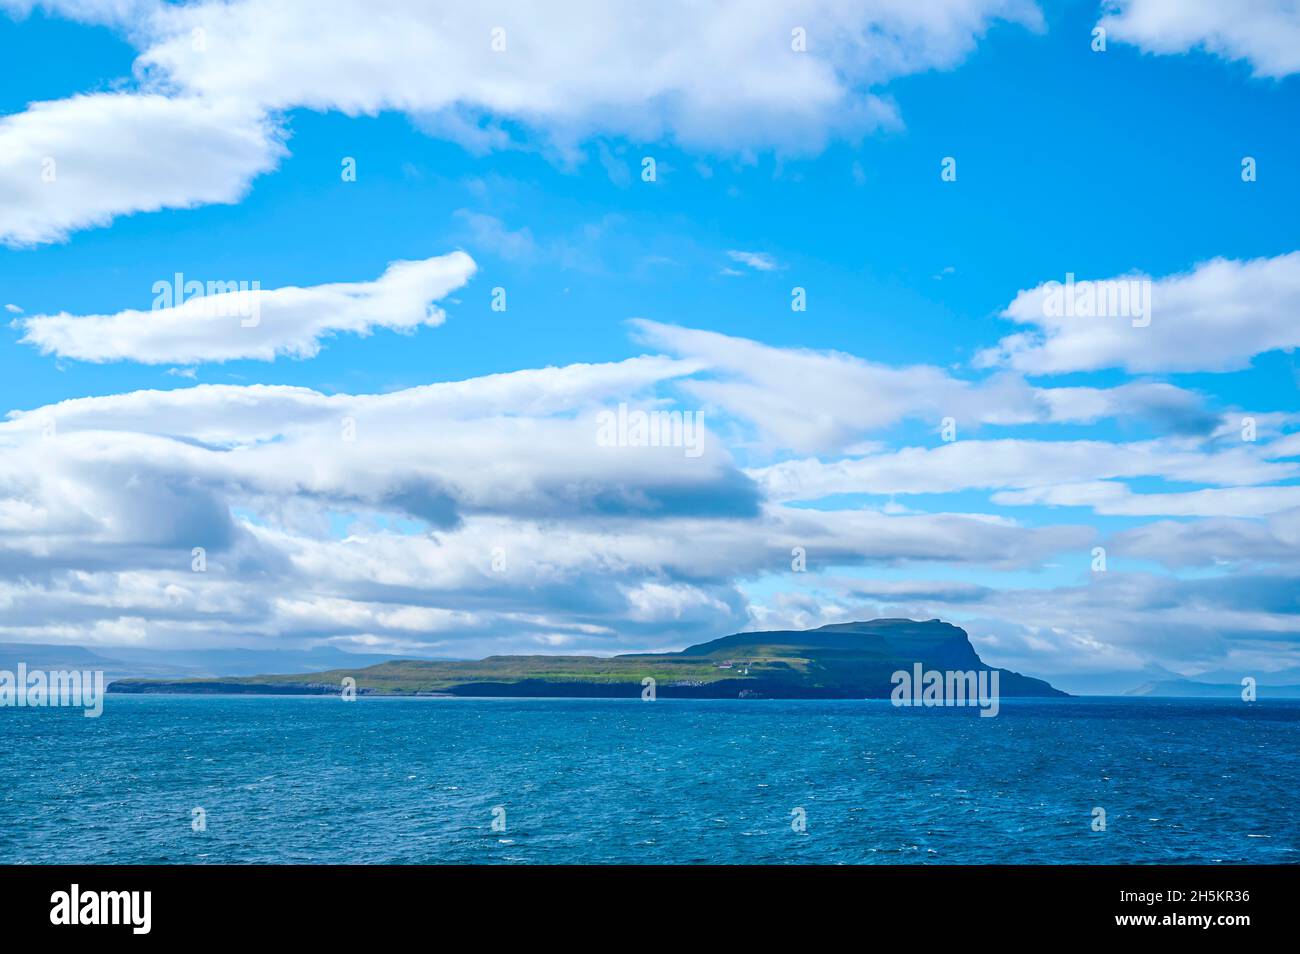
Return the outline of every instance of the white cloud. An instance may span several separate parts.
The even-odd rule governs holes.
[[[1300,486],[1213,487],[1193,491],[1158,493],[1135,493],[1124,484],[1111,481],[1097,481],[1064,484],[995,493],[991,500],[1001,506],[1028,506],[1035,505],[1088,507],[1098,514],[1122,516],[1252,517],[1269,516],[1300,507]]]
[[[687,584],[665,584],[648,581],[624,589],[624,594],[629,606],[629,616],[639,621],[652,622],[680,619],[686,614],[703,610],[712,610],[718,613],[720,620],[727,620],[733,609],[703,588]]]
[[[35,315],[18,322],[25,333],[21,341],[38,347],[43,353],[90,362],[129,360],[150,364],[191,364],[239,359],[273,360],[277,356],[310,357],[319,352],[323,337],[339,333],[368,334],[378,327],[405,332],[442,323],[446,314],[432,304],[469,281],[477,266],[467,254],[458,252],[425,260],[395,262],[375,281],[263,290],[257,287],[184,299],[180,288],[150,293],[173,304],[150,311],[128,310],[106,315]],[[220,277],[223,282],[241,281],[250,284],[257,279]]]
[[[828,462],[812,459],[786,461],[750,472],[772,498],[782,500],[813,500],[831,495],[859,493],[883,495],[946,493],[972,489],[1019,488],[1024,494],[1002,494],[994,498],[1008,504],[1021,504],[1031,498],[1053,503],[1063,503],[1062,488],[1113,478],[1156,477],[1171,481],[1232,486],[1237,493],[1245,493],[1243,486],[1285,480],[1300,476],[1300,465],[1267,461],[1267,451],[1241,447],[1210,453],[1169,440],[1121,443],[1082,441],[1004,439],[1000,440],[960,440],[931,448],[913,447],[887,453]],[[1087,486],[1105,488],[1111,496],[1125,491],[1122,484],[1100,483]],[[1142,495],[1143,500],[1171,495]]]
[[[572,162],[587,139],[605,136],[671,140],[691,148],[738,152],[771,147],[798,153],[818,153],[830,139],[899,123],[893,104],[877,90],[895,77],[956,66],[996,21],[1041,27],[1041,15],[1031,0],[944,0],[940,3],[859,5],[831,0],[747,3],[744,9],[674,0],[648,8],[635,0],[585,0],[555,5],[521,5],[505,2],[430,5],[388,0],[245,0],[178,5],[121,0],[54,0],[39,7],[80,21],[115,26],[141,51],[135,66],[142,92],[85,96],[35,106],[0,121],[0,180],[11,194],[0,194],[0,241],[18,245],[49,242],[128,213],[238,201],[256,176],[273,168],[285,151],[271,118],[298,107],[356,115],[401,110],[431,134],[457,139],[476,152],[510,146],[506,120],[527,127],[555,155]],[[50,155],[59,163],[58,187],[41,181],[41,161]],[[797,25],[808,32],[807,53],[791,50],[791,32]],[[3,7],[21,17],[39,5],[23,0],[7,0]],[[504,50],[494,50],[492,30],[504,28]]]
[[[779,266],[773,257],[767,253],[736,250],[730,250],[726,253],[732,260],[741,263],[754,270],[767,272],[776,270]]]
[[[154,12],[163,0],[0,0],[0,9],[16,17],[25,17],[38,9],[50,14],[89,24],[108,25],[127,25],[139,22]]]
[[[151,41],[141,61],[192,93],[237,98],[273,110],[299,106],[358,114],[393,109],[415,114],[477,113],[518,120],[565,140],[603,131],[648,140],[665,134],[687,145],[726,148],[779,144],[816,150],[832,132],[853,132],[893,118],[893,108],[867,90],[895,77],[958,64],[999,18],[1038,27],[1042,20],[1034,4],[1015,0],[951,0],[923,7],[896,3],[862,5],[825,0],[750,3],[744,9],[671,0],[648,9],[637,3],[588,0],[535,7],[503,2],[433,6],[386,0],[245,0],[229,4],[201,3],[163,9],[149,24]],[[800,25],[808,31],[808,53],[791,51],[791,30]],[[209,49],[194,51],[190,31],[205,28]],[[505,51],[494,51],[492,29],[504,28]]]
[[[1246,261],[1216,259],[1196,266],[1192,271],[1151,281],[1149,325],[1128,317],[1098,317],[1063,314],[1054,305],[1060,290],[1051,282],[1018,293],[1002,315],[1033,330],[1009,336],[977,357],[977,366],[1005,365],[1028,374],[1046,374],[1119,367],[1134,372],[1187,371],[1228,371],[1248,367],[1253,356],[1277,349],[1291,350],[1300,344],[1300,325],[1294,318],[1300,311],[1300,252]],[[1105,280],[1115,282],[1142,281],[1145,276],[1126,276]]]
[[[1048,409],[1046,419],[1056,423],[1090,423],[1109,418],[1137,418],[1152,422],[1161,432],[1179,434],[1206,434],[1223,425],[1222,421],[1206,409],[1204,399],[1200,394],[1163,382],[1138,381],[1106,388],[1080,387],[1035,388],[1034,394]]]
[[[997,375],[982,381],[963,381],[934,366],[892,367],[845,353],[776,348],[751,340],[637,319],[631,323],[636,333],[649,343],[685,357],[711,370],[711,378],[685,381],[681,388],[696,398],[752,424],[768,444],[802,452],[835,451],[879,429],[909,418],[930,421],[937,432],[942,417],[953,416],[960,427],[1055,422],[1090,422],[1102,417],[1128,417],[1152,420],[1173,431],[1207,431],[1218,422],[1202,410],[1202,400],[1192,392],[1160,383],[1136,382],[1108,389],[1088,388],[1037,389],[1013,375]]]
[[[56,498],[68,501],[61,519],[80,526],[86,539],[151,540],[171,534],[166,519],[115,520],[116,501],[147,510],[153,497],[210,505],[221,487],[244,502],[298,498],[316,508],[382,511],[449,528],[471,514],[507,514],[530,518],[641,514],[654,519],[677,513],[756,513],[756,493],[716,442],[704,435],[701,457],[687,458],[679,447],[599,447],[596,410],[613,398],[634,399],[647,385],[690,368],[665,359],[643,358],[621,363],[512,373],[375,395],[324,395],[304,388],[209,386],[76,400],[18,415],[0,427],[0,450],[10,451],[13,529],[39,529],[31,502]],[[229,533],[229,518],[213,509],[215,533]]]
[[[1110,38],[1138,46],[1147,52],[1162,54],[1184,53],[1198,48],[1230,60],[1246,60],[1256,76],[1280,78],[1300,71],[1300,7],[1292,0],[1251,0],[1247,3],[1227,3],[1220,0],[1109,0],[1100,22]]]
[[[1221,523],[1218,544],[1195,526],[1115,540],[1115,554],[1198,565],[1216,550],[1229,558],[1285,559],[1295,537],[1295,488],[1239,486],[1293,474],[1290,438],[1207,453],[1191,438],[1112,445],[1102,442],[967,441],[832,464],[797,462],[756,472],[757,485],[738,469],[712,429],[697,460],[670,448],[610,448],[597,443],[594,411],[623,401],[661,407],[673,385],[718,373],[701,345],[684,359],[649,356],[608,364],[535,369],[370,395],[324,394],[297,387],[209,385],[78,399],[11,415],[0,431],[0,638],[111,645],[333,645],[471,656],[522,651],[610,652],[668,648],[789,618],[806,625],[854,616],[907,615],[977,621],[971,632],[995,661],[1019,664],[1133,656],[1169,662],[1247,652],[1261,634],[1291,633],[1286,613],[1262,609],[1249,580],[1188,610],[1186,587],[1167,580],[1105,581],[1097,591],[1068,587],[1006,591],[956,578],[1077,562],[1082,575],[1098,532],[1072,523],[1027,526],[1005,516],[866,509],[821,510],[782,505],[779,471],[822,482],[820,490],[940,490],[979,485],[1082,494],[1077,475],[1159,475],[1189,481],[1235,483],[1170,501],[1188,512],[1268,512],[1289,501],[1293,509],[1268,517],[1268,533]],[[804,547],[809,568],[769,600],[748,598],[746,584],[789,578],[794,547]],[[828,567],[842,573],[907,572],[910,581],[859,579],[835,592]],[[1091,498],[1101,509],[1127,505],[1124,486],[1098,479]],[[207,573],[190,572],[192,547],[206,547]],[[739,359],[773,363],[781,356],[742,350]],[[923,585],[926,567],[938,565],[947,579]],[[794,361],[849,358],[790,352]],[[1066,401],[1092,407],[1095,395],[1073,394]],[[343,437],[344,418],[356,422],[355,441]]]
[[[1263,518],[1210,518],[1192,521],[1168,520],[1144,524],[1116,535],[1107,546],[1117,554],[1148,560],[1172,567],[1241,565],[1258,563],[1292,565],[1300,564],[1300,509],[1278,511]]]
[[[890,586],[873,580],[844,580],[822,600],[833,610],[804,621],[811,625],[876,615],[950,619],[964,625],[985,661],[1030,673],[1136,669],[1151,663],[1187,673],[1219,666],[1241,667],[1243,674],[1300,664],[1300,618],[1294,613],[1294,596],[1298,583],[1293,569],[1208,579],[1180,579],[1132,570],[1089,573],[1086,552],[1078,557],[1086,583],[1064,586],[955,588],[945,581],[934,581],[927,592],[919,585],[916,593],[890,592]]]
[[[644,356],[615,364],[536,369],[375,395],[324,395],[304,388],[212,385],[80,399],[11,416],[0,428],[0,576],[1,636],[109,643],[141,639],[152,645],[320,639],[391,649],[455,647],[465,654],[521,648],[529,640],[574,651],[681,645],[746,625],[748,614],[734,582],[741,577],[788,570],[792,547],[806,546],[810,565],[935,562],[1014,567],[1036,564],[1061,549],[1084,549],[1095,535],[1084,527],[1029,527],[984,515],[808,511],[766,505],[711,432],[700,458],[686,458],[679,449],[599,446],[594,411],[626,399],[656,405],[662,384],[700,369],[692,362]],[[207,548],[208,573],[188,569],[195,545]],[[355,441],[344,437],[343,418],[355,420]],[[506,559],[501,571],[491,565],[497,547]]]
[[[115,217],[136,212],[240,201],[253,177],[274,168],[284,152],[279,132],[262,112],[222,100],[107,93],[32,104],[26,111],[0,118],[0,242],[15,246],[59,241],[78,229],[108,224]]]
[[[167,436],[177,434],[204,444],[264,443],[326,422],[333,427],[341,416],[375,415],[411,423],[423,415],[464,419],[521,414],[548,416],[594,406],[612,396],[630,397],[653,384],[698,370],[698,365],[662,357],[639,357],[611,364],[586,364],[525,370],[450,382],[441,382],[379,395],[324,395],[307,388],[271,385],[208,385],[164,391],[137,391],[121,394],[68,400],[34,411],[10,413],[11,423],[0,428],[39,432],[46,420],[54,421],[59,431],[125,431]]]

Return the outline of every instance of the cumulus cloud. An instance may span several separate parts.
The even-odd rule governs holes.
[[[282,354],[303,359],[318,354],[323,338],[339,333],[370,334],[376,327],[406,332],[443,323],[446,314],[432,303],[468,282],[477,266],[463,251],[425,260],[394,262],[376,281],[271,289],[252,287],[256,280],[242,279],[241,290],[223,290],[237,280],[226,277],[214,294],[206,283],[190,291],[167,278],[152,290],[159,307],[149,311],[131,309],[106,315],[34,315],[17,322],[25,333],[21,340],[47,354],[89,362],[130,360],[148,364],[193,364],[246,358],[269,361]]]
[[[1254,446],[1215,447],[1213,439],[1173,438],[1113,445],[1103,441],[964,441],[830,462],[794,461],[746,472],[733,462],[721,430],[706,426],[701,457],[687,457],[681,447],[610,446],[598,440],[597,413],[618,404],[667,410],[684,385],[727,378],[737,362],[782,367],[779,360],[849,362],[844,374],[859,371],[852,356],[758,350],[724,363],[707,335],[677,356],[649,355],[612,363],[535,369],[369,395],[326,394],[299,387],[211,385],[84,398],[10,414],[0,432],[0,638],[160,646],[330,643],[351,648],[473,656],[497,652],[614,652],[672,648],[739,629],[820,623],[871,615],[941,616],[966,622],[990,659],[1031,669],[1065,658],[1183,661],[1250,652],[1263,633],[1287,639],[1285,611],[1242,590],[1223,590],[1205,618],[1151,600],[1149,593],[1182,594],[1176,582],[1110,583],[1090,603],[1076,586],[1010,590],[950,577],[964,571],[986,576],[1086,561],[1099,541],[1119,555],[1195,566],[1211,559],[1283,560],[1295,534],[1293,488],[1270,483],[1294,476],[1290,435]],[[902,493],[977,488],[1036,494],[1034,506],[1059,502],[1044,495],[1078,493],[1080,474],[1124,494],[1123,478],[1151,475],[1210,484],[1198,513],[1217,513],[1257,491],[1279,499],[1226,523],[1158,525],[1107,541],[1096,529],[1072,520],[1022,522],[1003,514],[840,506],[830,510],[797,506],[793,500],[844,492]],[[778,388],[759,408],[780,406],[784,376],[763,370],[754,386]],[[1193,635],[1158,646],[1150,633],[1175,631],[1174,618]],[[205,548],[206,572],[191,571],[193,547]],[[1065,401],[1099,411],[1095,396],[1074,394]],[[876,570],[907,573],[908,580],[870,578]],[[809,572],[790,574],[797,547]],[[672,341],[690,341],[690,329],[670,329]],[[1103,512],[1123,502],[1090,497]],[[749,584],[779,595],[756,599]],[[925,581],[935,567],[946,579]]]
[[[1241,368],[1262,352],[1293,347],[1300,253],[1246,262],[1218,260],[1154,281],[1152,322],[1046,319],[1043,287],[1019,293],[1004,315],[1025,327],[980,358],[982,378],[932,366],[895,367],[841,352],[774,348],[756,341],[642,321],[633,327],[659,354],[602,364],[533,369],[378,394],[326,394],[300,387],[208,385],[85,398],[11,414],[0,427],[0,639],[168,646],[318,643],[467,655],[527,650],[579,652],[672,648],[738,629],[893,615],[963,620],[989,660],[1031,670],[1108,662],[1196,665],[1296,655],[1297,436],[1287,415],[1259,412],[1259,444],[1238,444],[1239,416],[1209,409],[1202,394],[1152,379],[1101,386],[1034,387],[1021,376],[1117,367],[1140,372]],[[1011,0],[854,4],[829,0],[725,5],[574,2],[556,7],[249,0],[173,4],[140,0],[0,0],[0,7],[21,16],[35,8],[119,30],[139,51],[132,90],[34,104],[0,123],[0,243],[38,245],[137,212],[237,201],[286,154],[283,116],[300,107],[358,115],[400,110],[420,129],[480,152],[524,146],[574,162],[592,140],[614,169],[625,155],[606,135],[745,157],[760,149],[806,154],[902,120],[887,92],[893,78],[957,65],[998,20],[1040,27],[1036,6]],[[29,345],[65,359],[165,364],[185,375],[199,362],[314,355],[331,335],[414,329],[444,320],[435,304],[471,278],[475,264],[463,254],[393,265],[375,280],[255,291],[255,303],[219,293],[150,310],[28,316],[6,305]],[[1210,4],[1163,5],[1133,0],[1107,10],[1112,37],[1163,53],[1200,46],[1271,77],[1295,71],[1287,8],[1262,5],[1258,22],[1227,21]],[[610,446],[598,440],[597,414],[624,401],[641,410],[705,410],[701,456],[674,447]],[[1153,440],[970,440],[970,428],[1113,421],[1142,420],[1168,436]],[[553,261],[558,252],[493,217],[461,210],[464,234],[512,262]],[[885,427],[948,416],[962,428],[958,443],[884,451],[869,444]],[[743,470],[730,455],[755,435],[765,450],[824,455]],[[1127,570],[1124,558],[1175,568],[1249,568],[1231,577],[1187,580]],[[835,494],[911,495],[908,505],[832,506]],[[988,492],[987,505],[945,502],[924,513],[922,493]],[[769,253],[731,249],[730,261],[761,273],[781,267]],[[1089,549],[1101,541],[1121,560],[1089,580]],[[1076,565],[1084,585],[1025,583]],[[1127,518],[1112,537],[1084,523],[1097,514]],[[807,53],[790,49],[794,27],[806,30]],[[192,571],[194,547],[204,548],[205,572]],[[796,550],[810,572],[790,573]]]
[[[869,90],[895,77],[958,64],[998,19],[1038,26],[1042,19],[1034,4],[1015,0],[950,0],[921,9],[906,4],[860,5],[824,0],[747,4],[742,17],[730,5],[701,6],[677,0],[648,9],[633,2],[579,2],[532,8],[504,2],[444,6],[349,0],[321,3],[247,0],[164,8],[150,20],[151,40],[140,61],[190,92],[258,103],[271,110],[300,106],[359,114],[391,109],[433,115],[458,110],[516,120],[565,139],[601,131],[647,139],[667,135],[688,145],[726,148],[773,145],[817,149],[833,132],[858,131],[893,118],[893,108]],[[190,38],[195,27],[207,31],[208,52],[195,51]],[[807,52],[792,50],[792,29],[807,31]]]
[[[0,207],[0,241],[18,245],[49,242],[128,213],[239,200],[255,177],[273,168],[285,151],[272,118],[292,109],[336,110],[351,116],[401,110],[434,135],[456,138],[476,152],[513,145],[505,123],[527,126],[557,156],[572,162],[587,139],[603,136],[672,140],[689,148],[727,151],[774,148],[816,154],[834,136],[855,136],[898,119],[893,103],[879,91],[893,78],[957,65],[993,25],[1001,20],[1039,28],[1042,16],[1031,0],[948,0],[922,8],[911,4],[860,5],[830,0],[748,4],[741,15],[729,4],[701,6],[678,0],[648,8],[632,0],[535,6],[501,2],[429,5],[390,0],[241,0],[178,5],[127,0],[6,0],[2,8],[21,17],[37,7],[78,21],[115,26],[138,48],[139,92],[96,95],[40,104],[0,121],[0,182],[8,183]],[[46,156],[59,163],[58,186],[40,178]],[[795,29],[806,30],[806,50],[796,52]]]
[[[1255,76],[1279,78],[1300,72],[1300,8],[1291,0],[1253,0],[1244,6],[1206,0],[1109,0],[1099,24],[1116,40],[1138,46],[1146,52],[1161,54],[1185,53],[1197,48],[1230,60],[1248,61]]]
[[[292,522],[306,511],[381,511],[442,528],[456,527],[470,514],[492,514],[541,519],[594,515],[755,514],[758,498],[749,481],[729,464],[725,450],[705,434],[700,456],[692,458],[672,447],[601,447],[597,442],[596,411],[608,396],[633,397],[649,383],[683,370],[667,359],[636,359],[622,364],[548,369],[424,387],[380,395],[324,395],[304,388],[213,386],[82,399],[15,415],[0,427],[4,527],[13,541],[49,529],[81,539],[123,545],[179,543],[196,535],[211,538],[215,547],[234,536],[231,505],[297,506],[284,517]],[[37,548],[53,553],[50,539]],[[72,548],[77,539],[56,537]]]
[[[707,428],[700,457],[687,457],[680,447],[605,446],[598,440],[597,412],[620,402],[664,408],[663,386],[703,370],[697,361],[648,356],[615,363],[529,370],[376,395],[324,395],[306,388],[214,385],[78,399],[11,415],[0,429],[0,600],[6,607],[3,636],[93,642],[144,640],[153,645],[245,643],[250,639],[329,640],[345,645],[474,653],[528,646],[603,651],[677,645],[748,625],[751,616],[736,581],[788,568],[794,547],[804,547],[810,566],[948,563],[1010,568],[1036,565],[1063,549],[1086,550],[1096,533],[1078,525],[1027,527],[1008,519],[965,513],[891,514],[867,509],[833,513],[788,508],[767,501]],[[192,548],[205,548],[207,571],[190,572]]]
[[[259,109],[222,100],[127,93],[105,93],[32,104],[26,111],[0,118],[0,242],[14,247],[63,240],[73,231],[107,224],[118,215],[240,201],[253,177],[273,169],[285,152],[279,128]]]
[[[1134,372],[1185,371],[1228,371],[1248,367],[1254,355],[1300,346],[1300,328],[1293,318],[1300,308],[1300,251],[1274,257],[1242,261],[1219,258],[1196,266],[1191,271],[1155,280],[1139,275],[1065,283],[1065,277],[1019,292],[1002,316],[1033,329],[1003,338],[997,347],[980,353],[975,364],[982,367],[1004,365],[1029,374],[1046,374],[1119,367]],[[1139,318],[1124,313],[1124,295],[1148,295],[1139,288],[1149,282],[1149,313]],[[1096,306],[1065,308],[1066,298],[1086,303],[1086,295],[1095,295]]]

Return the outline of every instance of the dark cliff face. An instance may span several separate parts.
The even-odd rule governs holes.
[[[848,697],[885,698],[894,690],[893,674],[901,669],[911,673],[918,664],[924,670],[969,672],[996,671],[981,660],[963,629],[940,620],[881,619],[832,625],[805,631],[766,631],[734,634],[687,648],[675,656],[714,659],[793,658],[804,663],[800,668],[771,666],[755,672],[755,692],[773,697]],[[1067,696],[1045,682],[1007,670],[998,669],[1002,696]]]

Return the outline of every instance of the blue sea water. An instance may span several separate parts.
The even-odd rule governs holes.
[[[406,699],[279,697],[109,696],[102,718],[85,719],[78,710],[0,709],[0,863],[1300,863],[1300,703],[1127,699],[1004,700],[997,718],[980,718],[975,709],[904,709],[882,701]],[[191,830],[195,807],[206,812],[206,832]],[[1106,831],[1091,830],[1096,806],[1106,812]],[[505,832],[491,828],[496,807],[504,808]],[[796,809],[803,809],[807,831],[795,832]]]

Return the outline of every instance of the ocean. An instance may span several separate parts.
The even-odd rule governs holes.
[[[0,863],[526,863],[736,864],[1041,863],[1300,863],[1300,825],[1294,813],[1300,782],[1300,702],[1085,698],[1053,700],[1004,699],[996,718],[980,718],[977,709],[897,709],[887,701],[414,699],[109,695],[102,718],[87,719],[76,709],[0,709]]]

